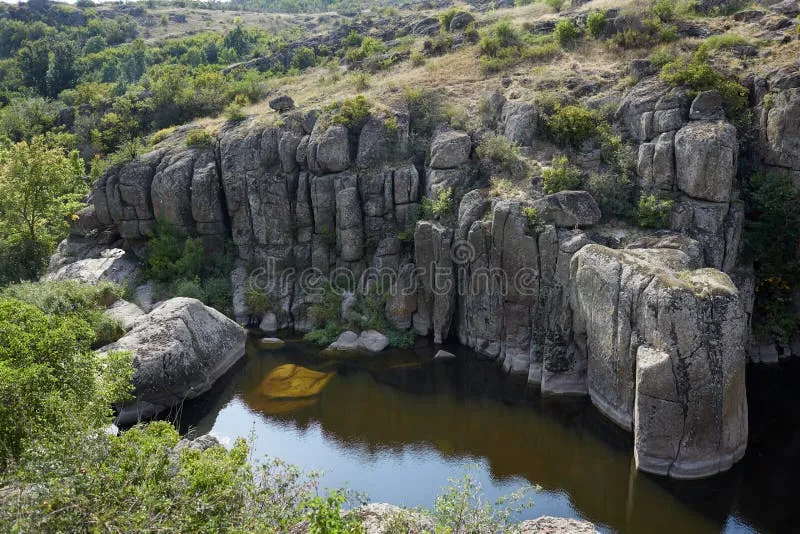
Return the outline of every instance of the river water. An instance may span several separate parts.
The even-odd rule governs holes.
[[[376,356],[333,360],[322,356],[317,348],[294,342],[277,351],[263,350],[250,342],[246,356],[207,395],[183,406],[181,413],[171,415],[186,433],[212,432],[224,440],[252,437],[256,455],[278,457],[307,470],[323,471],[322,484],[329,487],[345,486],[368,495],[370,500],[414,507],[430,507],[450,478],[458,478],[468,471],[481,483],[487,498],[494,499],[530,483],[540,488],[533,494],[534,506],[520,514],[519,519],[550,515],[584,518],[597,524],[602,531],[628,533],[784,532],[799,528],[796,499],[800,469],[800,378],[800,365],[792,361],[779,367],[749,367],[748,372],[751,435],[747,456],[729,472],[703,481],[673,481],[640,473],[633,468],[631,436],[603,418],[586,399],[542,399],[521,382],[503,374],[492,362],[482,361],[466,350],[450,347],[460,358],[452,362],[433,362],[433,348],[386,352]],[[287,363],[335,374],[317,397],[293,401],[269,399],[261,394],[261,382],[274,368]]]

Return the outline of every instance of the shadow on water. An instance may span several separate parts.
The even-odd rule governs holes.
[[[453,362],[432,362],[432,349],[387,352],[377,356],[340,360],[322,359],[317,349],[301,344],[289,344],[279,351],[261,351],[251,343],[246,357],[203,397],[185,405],[181,417],[181,430],[202,433],[223,428],[245,437],[254,429],[268,436],[267,453],[285,437],[289,447],[325,449],[318,454],[331,460],[355,463],[355,479],[349,479],[350,486],[359,491],[359,465],[366,479],[370,470],[380,470],[381,487],[369,496],[376,500],[393,500],[398,491],[420,492],[418,500],[440,488],[424,488],[431,466],[453,471],[453,461],[475,459],[486,465],[487,479],[497,494],[506,493],[525,481],[540,486],[557,511],[584,518],[618,532],[678,533],[740,531],[785,532],[795,527],[792,498],[800,468],[800,404],[798,382],[800,364],[792,362],[779,369],[749,368],[751,438],[747,457],[728,473],[702,481],[672,481],[639,473],[633,469],[631,436],[604,419],[586,399],[544,399],[517,380],[502,374],[492,362],[481,361],[462,349],[450,348],[461,357]],[[263,378],[278,366],[288,363],[336,375],[318,396],[286,401],[271,400],[258,391]],[[401,462],[403,471],[419,469],[412,490],[392,479]],[[537,504],[525,517],[535,517],[544,513]],[[269,425],[253,427],[246,416]],[[427,451],[416,466],[417,451]],[[318,427],[321,434],[317,440],[310,437]]]

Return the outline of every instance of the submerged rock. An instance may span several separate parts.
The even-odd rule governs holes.
[[[219,312],[204,305],[196,299],[184,298],[174,298],[165,302],[137,321],[133,329],[116,342],[99,349],[103,352],[122,350],[132,351],[135,371],[133,381],[135,401],[120,408],[117,424],[125,425],[149,418],[168,408],[198,396],[210,389],[214,382],[220,377],[244,354],[246,331]]]
[[[389,344],[389,340],[387,336],[375,330],[368,330],[363,332],[359,335],[351,331],[346,331],[341,334],[334,343],[328,346],[326,350],[331,351],[356,352],[363,352],[363,351],[375,353],[384,350]]]
[[[270,337],[266,337],[259,340],[259,345],[261,348],[268,349],[272,350],[279,349],[285,346],[285,342],[278,338]]]
[[[272,370],[262,381],[257,388],[260,395],[275,399],[294,399],[314,396],[319,394],[335,375],[333,372],[325,373],[312,370],[292,364],[284,364]]]
[[[441,361],[447,361],[451,360],[456,359],[456,355],[450,352],[442,350],[440,350],[434,355],[434,360]]]

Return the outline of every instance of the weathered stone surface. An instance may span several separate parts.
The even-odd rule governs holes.
[[[679,478],[704,477],[725,470],[744,455],[747,437],[747,407],[744,378],[744,311],[736,288],[727,276],[713,269],[684,270],[689,264],[688,256],[683,262],[684,269],[680,269],[679,251],[673,250],[666,259],[654,254],[644,258],[590,244],[576,254],[571,261],[572,305],[575,315],[575,336],[584,338],[588,364],[588,384],[591,400],[604,414],[625,428],[634,430],[636,462],[640,469]],[[653,347],[656,352],[648,351],[639,347]]]
[[[267,312],[262,318],[259,324],[259,329],[266,333],[273,333],[277,332],[278,328],[278,323],[276,315],[272,312]]]
[[[272,350],[276,350],[285,347],[285,342],[279,338],[271,337],[265,337],[260,339],[259,340],[259,347],[265,349]]]
[[[327,347],[327,350],[336,351],[356,351],[360,350],[359,339],[359,335],[351,331],[345,331],[338,337],[336,341]]]
[[[362,128],[359,138],[356,161],[358,168],[381,168],[388,162],[394,161],[405,156],[408,149],[408,136],[409,120],[407,115],[401,114],[387,116],[382,114],[375,116],[371,116]],[[390,119],[396,127],[387,128],[387,123]]]
[[[432,329],[435,343],[440,343],[448,337],[455,307],[455,291],[454,274],[452,268],[453,263],[450,252],[452,241],[452,230],[430,221],[418,221],[414,235],[415,251],[415,264],[420,270],[419,282],[420,286],[417,302],[417,309],[413,320],[415,328],[420,335],[427,335]]]
[[[387,503],[369,503],[347,513],[356,515],[360,521],[364,534],[396,534],[398,524],[406,525],[410,532],[433,532],[435,528],[432,519],[421,512],[408,510]]]
[[[762,142],[766,150],[764,157],[767,164],[800,170],[800,88],[793,88],[783,90],[773,94],[774,103],[766,112],[762,112],[761,126]]]
[[[426,195],[430,198],[435,198],[442,189],[453,188],[453,197],[458,200],[466,193],[475,187],[474,186],[478,177],[475,167],[465,165],[461,167],[453,169],[438,169],[428,168],[426,178]]]
[[[534,138],[537,132],[537,113],[535,107],[529,103],[517,101],[507,101],[503,106],[500,120],[503,126],[503,135],[512,142],[520,146],[531,146]]]
[[[724,122],[694,122],[685,126],[675,134],[674,142],[677,183],[679,189],[694,198],[716,202],[726,202],[730,199],[733,182],[736,171],[738,148],[735,126]]]
[[[133,350],[135,373],[133,378],[135,402],[121,407],[118,417],[119,424],[128,424],[151,417],[163,410],[204,393],[244,354],[246,331],[225,316],[195,299],[175,298],[167,301],[137,321],[135,327],[118,341],[101,349],[105,352],[113,350]]]
[[[697,120],[716,121],[725,119],[725,113],[723,107],[723,101],[721,96],[716,90],[701,92],[692,102],[689,116],[691,120]]]
[[[471,139],[467,133],[453,130],[445,130],[435,135],[431,144],[431,154],[430,167],[437,169],[446,169],[455,168],[467,162],[469,158],[471,147]]]
[[[274,110],[281,113],[294,109],[295,105],[293,99],[287,95],[281,95],[274,98],[269,101],[269,106]]]
[[[310,170],[315,174],[321,174],[341,172],[350,167],[350,153],[347,128],[340,125],[326,126],[325,121],[319,120],[316,125],[309,139],[307,158],[307,163]]]
[[[358,343],[361,348],[369,352],[379,352],[385,349],[389,344],[389,340],[387,336],[375,330],[362,331],[359,336]]]
[[[122,299],[120,299],[111,304],[105,311],[104,313],[120,324],[124,330],[128,331],[133,327],[137,319],[138,319],[146,314],[140,307],[135,304]]]
[[[121,249],[108,249],[101,252],[100,257],[78,260],[63,266],[54,272],[48,273],[45,277],[46,281],[75,280],[86,283],[93,284],[103,281],[108,281],[123,285],[127,280],[132,280],[138,267],[138,261],[130,254]]]
[[[465,28],[474,21],[474,16],[470,13],[462,11],[453,16],[450,22],[449,29],[450,32],[461,30]]]
[[[557,227],[570,228],[577,226],[590,226],[598,223],[601,218],[601,213],[598,205],[594,198],[586,191],[562,191],[542,198],[533,202],[532,206],[536,209],[544,222],[553,224]]]
[[[615,121],[621,122],[636,142],[645,142],[652,138],[652,127],[653,115],[657,103],[671,88],[656,78],[650,78],[640,82],[626,94],[615,114]]]
[[[518,527],[519,534],[596,534],[598,531],[593,524],[588,522],[569,518],[563,518],[544,516],[539,518],[522,522]]]

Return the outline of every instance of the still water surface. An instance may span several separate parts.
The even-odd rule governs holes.
[[[542,488],[534,494],[535,506],[523,513],[520,519],[549,515],[586,518],[610,533],[791,532],[800,526],[796,491],[800,465],[800,429],[800,365],[748,369],[751,435],[748,455],[730,472],[705,481],[679,482],[637,473],[633,467],[631,436],[604,419],[585,399],[543,399],[497,369],[493,363],[479,360],[466,350],[449,348],[460,355],[456,362],[432,362],[433,349],[388,352],[377,356],[335,361],[321,357],[318,350],[298,342],[277,351],[265,351],[250,343],[246,357],[206,396],[185,406],[179,420],[183,431],[210,432],[226,440],[254,436],[255,454],[282,458],[307,470],[325,471],[321,482],[328,487],[345,486],[367,494],[371,501],[429,507],[449,480],[471,469],[489,498],[496,498],[529,483]],[[295,401],[271,401],[258,392],[262,380],[276,367],[289,362],[314,370],[337,373],[317,397]]]

